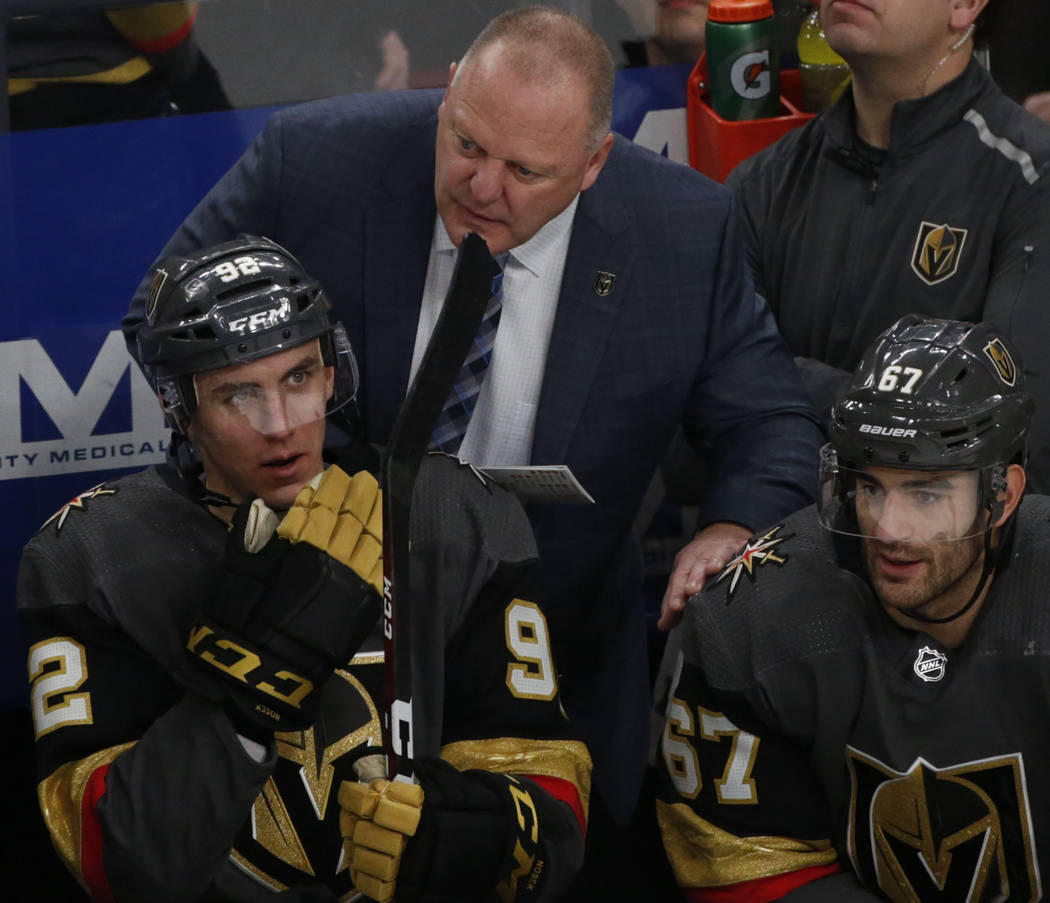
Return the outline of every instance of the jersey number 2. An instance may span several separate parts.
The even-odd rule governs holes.
[[[31,691],[31,706],[36,739],[64,725],[92,723],[90,693],[74,693],[87,679],[84,646],[69,637],[56,637],[35,644],[29,649],[28,668]]]

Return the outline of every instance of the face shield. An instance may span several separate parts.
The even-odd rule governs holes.
[[[832,532],[890,543],[927,544],[937,542],[952,542],[983,534],[990,528],[992,518],[988,514],[994,499],[985,498],[987,488],[996,485],[993,472],[999,464],[976,470],[930,471],[873,466],[857,469],[841,464],[833,448],[827,444],[822,450],[818,513],[821,524]]]
[[[253,361],[193,375],[192,382],[197,410],[207,408],[209,421],[222,423],[229,429],[249,428],[265,436],[278,436],[319,421],[353,400],[358,382],[356,363],[342,327],[336,326],[331,336],[272,353]]]

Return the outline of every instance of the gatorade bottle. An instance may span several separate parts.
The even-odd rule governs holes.
[[[819,113],[833,104],[850,79],[849,65],[829,45],[821,23],[819,4],[820,0],[811,0],[814,8],[803,22],[798,35],[797,47],[799,59],[799,74],[803,90],[803,106],[806,111]]]
[[[717,114],[726,120],[741,120],[773,117],[780,114],[779,57],[777,46],[777,29],[771,0],[710,0],[705,36],[708,73],[711,89],[711,104]]]

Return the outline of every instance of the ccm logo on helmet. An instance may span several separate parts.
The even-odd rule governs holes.
[[[858,432],[895,438],[908,438],[917,436],[917,431],[913,429],[884,427],[879,425],[861,424]]]
[[[245,316],[231,319],[228,324],[230,332],[242,335],[248,333],[252,334],[272,329],[289,320],[291,316],[290,303],[284,299],[277,307],[255,312]]]

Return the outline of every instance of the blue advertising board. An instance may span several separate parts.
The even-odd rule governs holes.
[[[15,587],[20,547],[57,508],[96,484],[164,459],[168,438],[155,398],[125,349],[118,325],[135,287],[173,230],[261,129],[272,108],[255,109],[0,135],[0,292],[4,314],[0,323],[0,494],[4,516],[0,525],[0,710],[26,708],[25,647],[15,618]],[[685,89],[688,65],[622,71],[617,76],[614,129],[680,162],[686,162]]]

